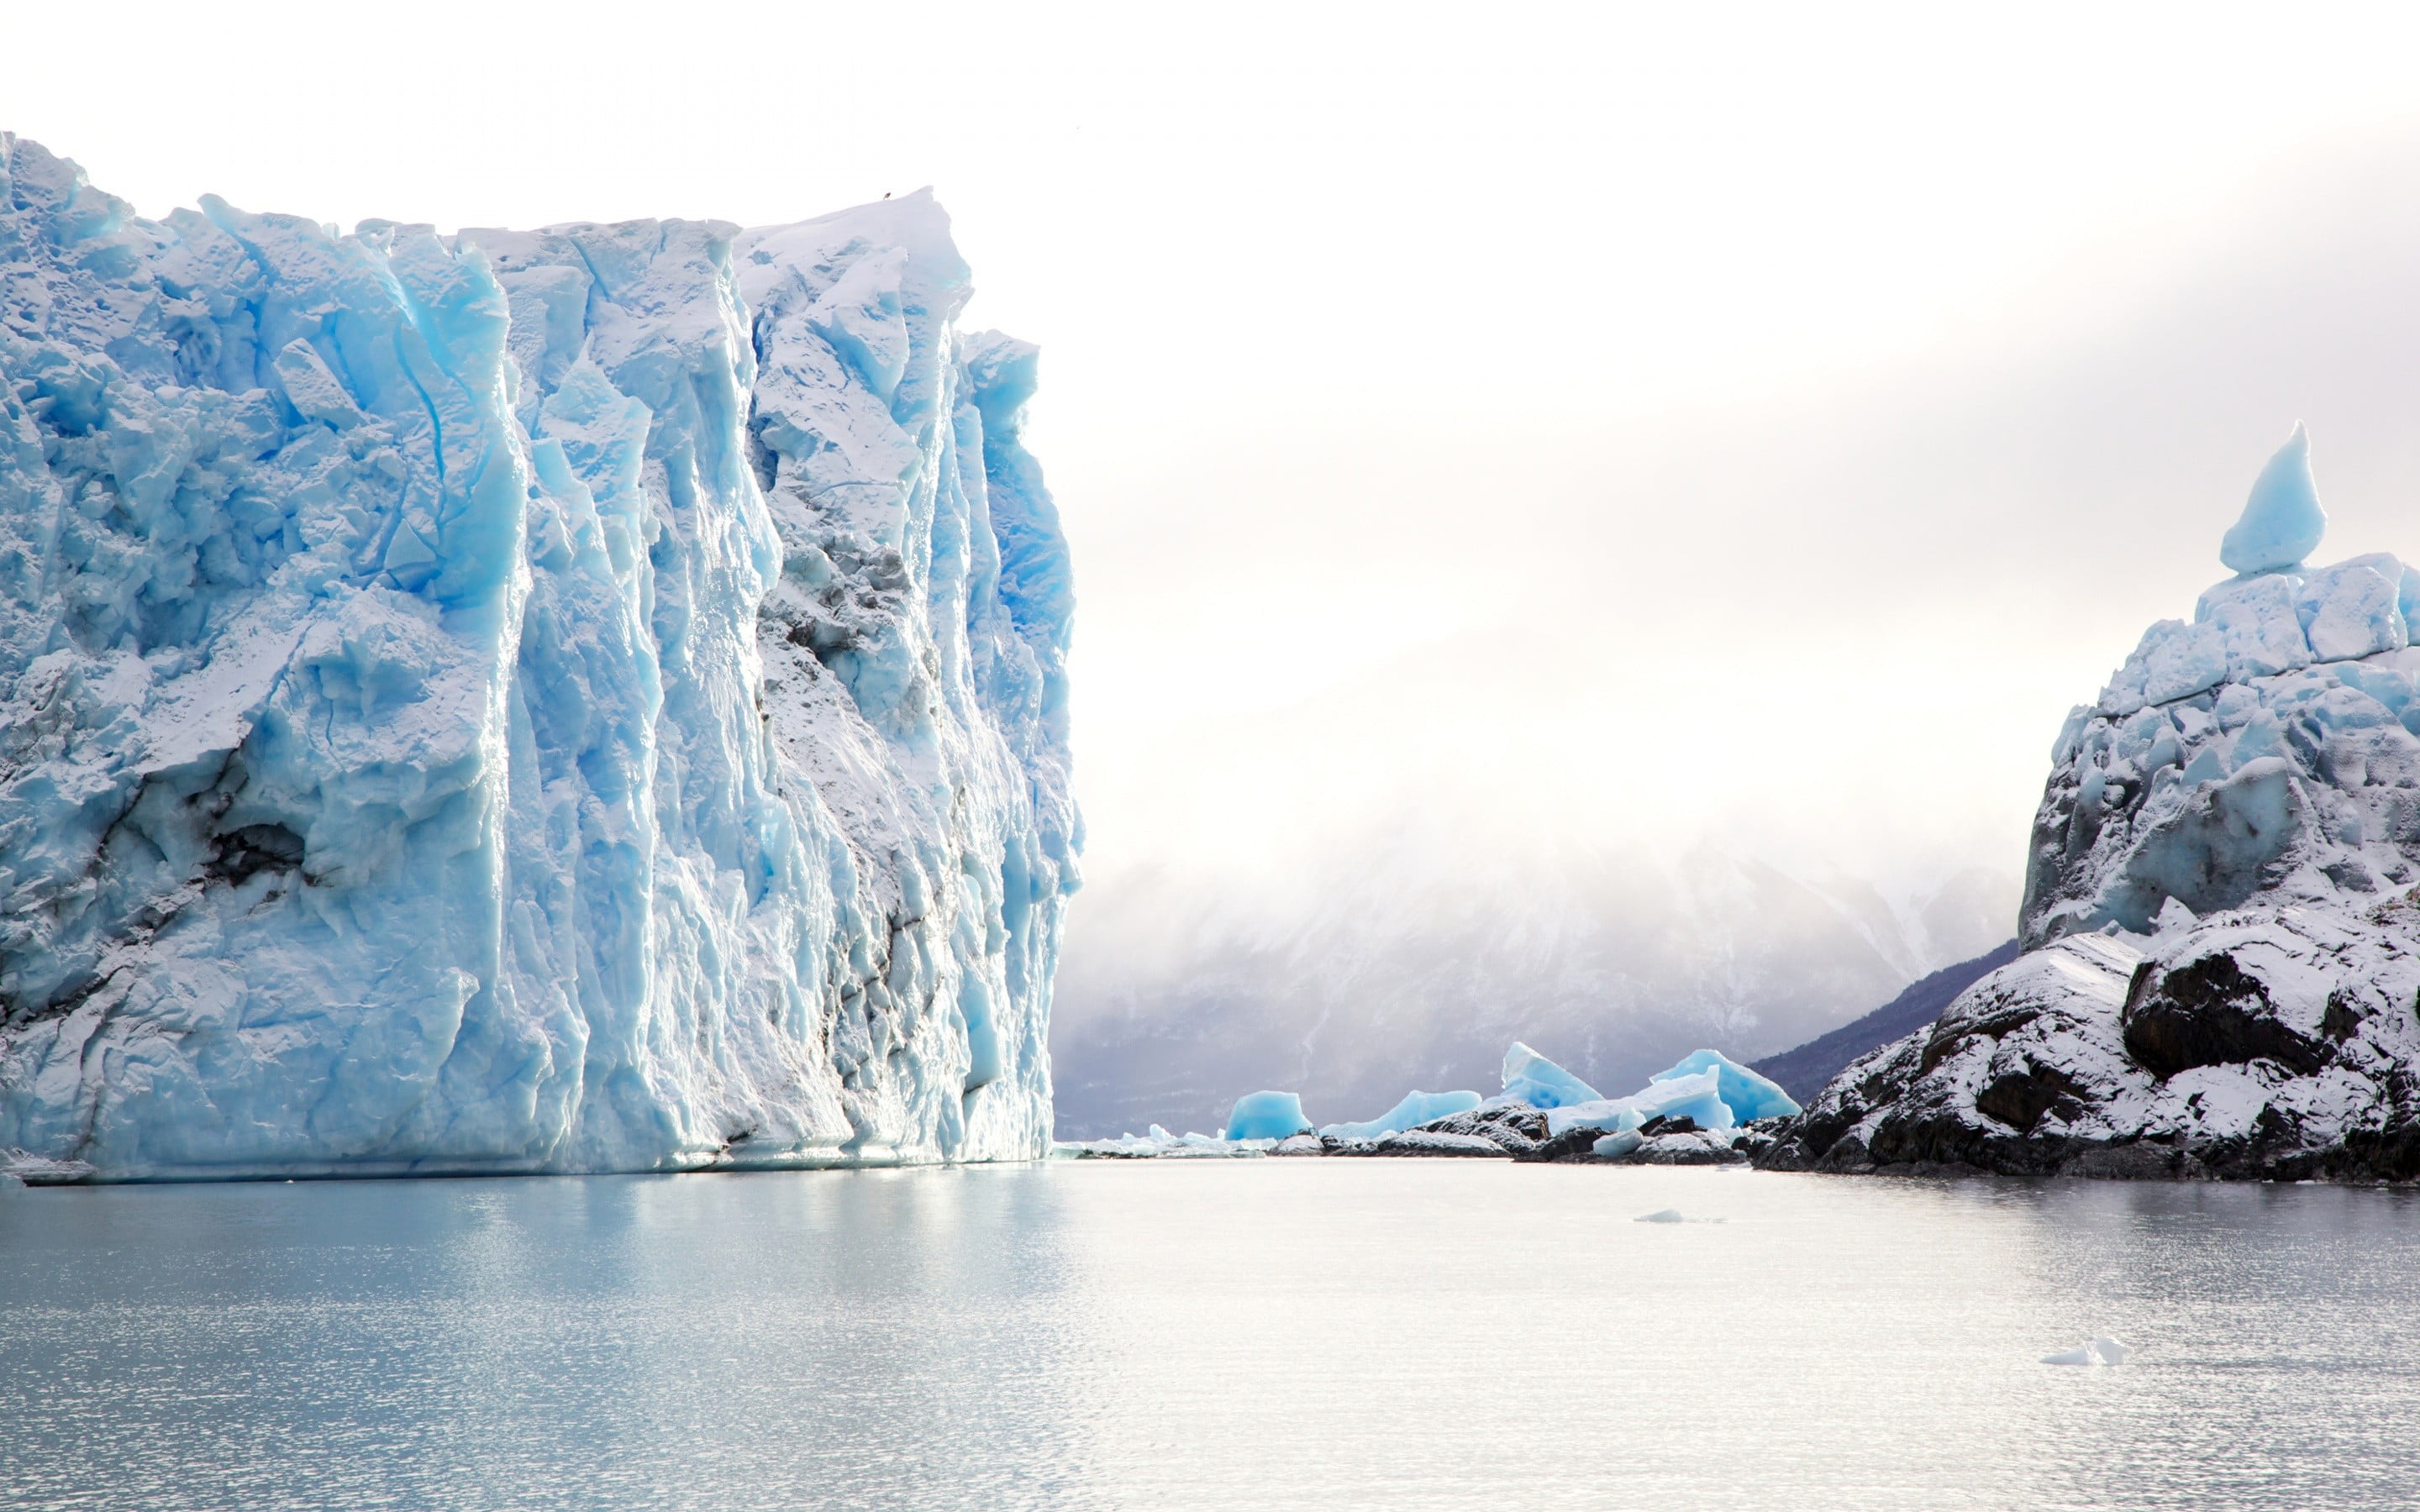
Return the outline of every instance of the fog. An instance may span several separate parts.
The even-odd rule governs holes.
[[[149,215],[213,191],[250,209],[470,225],[671,214],[774,223],[934,183],[980,284],[969,317],[1041,342],[1045,382],[1029,434],[1058,492],[1078,562],[1076,736],[1091,881],[1073,911],[1057,1016],[1063,1134],[1207,1119],[1263,1079],[1303,1089],[1320,1119],[1369,1116],[1414,1079],[1485,1088],[1512,1034],[1611,1082],[1703,1041],[1744,1055],[1776,1049],[1874,1005],[1912,976],[2006,936],[2051,737],[2154,618],[2187,612],[2257,466],[2300,418],[2334,523],[2323,556],[2420,548],[2420,318],[2414,20],[2397,8],[2152,7],[1227,7],[419,6],[407,14],[132,4],[100,30],[66,7],[0,21],[12,68],[0,123],[67,154]]]
[[[1345,564],[1348,592],[1323,592],[1300,560],[1257,578],[1267,599],[1211,588],[1234,617],[1233,656],[1313,682],[1321,616],[1395,612],[1422,637],[1271,707],[1191,711],[1172,688],[1157,717],[1089,744],[1094,884],[1073,917],[1057,1035],[1063,1130],[1212,1119],[1240,1086],[1299,1085],[1340,1116],[1367,1116],[1406,1085],[1488,1086],[1495,1054],[1519,1035],[1610,1084],[1628,1085],[1699,1042],[1761,1056],[1877,1006],[1916,975],[1980,952],[2012,933],[2029,819],[2067,709],[2089,699],[2150,620],[2189,613],[2256,471],[2298,418],[2315,440],[2332,525],[2322,557],[2420,548],[2420,138],[2408,128],[2313,144],[2250,180],[2159,254],[2110,269],[2056,269],[2069,294],[2000,340],[1936,349],[1756,403],[1490,434],[1501,465],[1476,461],[1470,435],[1423,443],[1408,424],[1372,424],[1314,519],[1263,503],[1239,541],[1205,530],[1187,554],[1254,583],[1244,554],[1269,541]],[[1219,470],[1195,481],[1203,494],[1252,498],[1247,479]],[[1309,609],[1288,621],[1273,579]]]

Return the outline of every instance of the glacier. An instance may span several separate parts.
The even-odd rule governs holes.
[[[2091,1176],[2412,1181],[2420,1172],[2420,575],[2385,552],[2309,567],[2325,524],[2300,424],[2259,476],[2220,554],[2237,573],[2200,594],[2193,619],[2155,623],[2093,702],[2074,708],[2057,737],[2032,834],[2017,958],[1968,986],[1931,1024],[1850,1064],[1759,1159],[1771,1166],[1837,1170],[1944,1167]]]
[[[210,198],[151,222],[36,143],[0,132],[0,1151],[37,1179],[638,1170],[1023,1158],[1047,1151],[1052,1114],[1047,1020],[1065,903],[1078,883],[1081,825],[1068,790],[1069,550],[1022,424],[1038,369],[1032,345],[959,327],[970,278],[929,191],[783,227],[659,220],[511,231],[365,222],[350,233]]]

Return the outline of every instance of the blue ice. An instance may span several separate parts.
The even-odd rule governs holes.
[[[1477,1108],[1482,1100],[1477,1092],[1466,1090],[1434,1093],[1413,1090],[1379,1119],[1358,1122],[1339,1123],[1322,1127],[1321,1134],[1341,1138],[1373,1138]]]
[[[1717,1074],[1718,1095],[1736,1121],[1745,1122],[1762,1118],[1795,1116],[1802,1109],[1777,1084],[1712,1049],[1700,1049],[1686,1057],[1671,1068],[1650,1078],[1652,1083],[1663,1083],[1712,1070]]]
[[[1298,1093],[1264,1090],[1240,1097],[1234,1104],[1223,1136],[1229,1140],[1256,1139],[1282,1139],[1313,1128],[1304,1115]]]
[[[2303,563],[2320,543],[2327,518],[2319,500],[2308,459],[2308,441],[2304,426],[2298,422],[2287,442],[2274,454],[2257,479],[2240,519],[2223,537],[2221,556],[2225,565],[2243,575],[2288,570]]]
[[[1,764],[0,1147],[109,1178],[671,1168],[1030,1157],[1049,1148],[1048,1002],[1080,833],[1067,781],[1068,552],[1038,464],[1019,440],[1034,348],[959,323],[970,276],[928,193],[758,231],[682,220],[461,232],[368,221],[353,236],[212,200],[151,223],[38,146],[0,131],[0,730],[41,734]]]
[[[1720,1131],[1731,1128],[1737,1121],[1730,1105],[1721,1098],[1719,1072],[1709,1070],[1692,1072],[1666,1072],[1625,1101],[1639,1115],[1641,1122],[1660,1117],[1668,1119],[1690,1118],[1700,1129]]]
[[[1501,1069],[1504,1097],[1543,1110],[1602,1100],[1602,1094],[1567,1071],[1517,1041],[1506,1051]]]

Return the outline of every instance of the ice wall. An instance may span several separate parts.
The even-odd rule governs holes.
[[[1047,1024],[1062,920],[1081,836],[1066,786],[1067,549],[1019,421],[1035,381],[1032,347],[955,325],[970,286],[939,207],[923,193],[778,229],[654,221],[520,233],[366,223],[352,234],[209,200],[148,223],[39,146],[0,132],[0,1147],[122,1178],[342,1171],[597,1170],[1038,1156],[1051,1127]]]

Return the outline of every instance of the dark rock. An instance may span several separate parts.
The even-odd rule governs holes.
[[[1733,1149],[1729,1135],[1701,1132],[1668,1133],[1645,1139],[1637,1149],[1620,1159],[1625,1164],[1687,1165],[1739,1164],[1746,1160],[1746,1155]]]
[[[1506,1159],[1510,1153],[1502,1145],[1483,1134],[1449,1133],[1421,1129],[1383,1135],[1375,1141],[1374,1154],[1384,1156],[1473,1158]]]
[[[2353,920],[2298,907],[2248,909],[2203,919],[2140,945],[2101,935],[2063,938],[1978,981],[1931,1027],[1854,1063],[1751,1155],[1762,1168],[1826,1171],[1983,1172],[2129,1179],[2420,1180],[2420,1029],[2412,1007],[2420,991],[2420,934],[2408,899],[2395,899]]]
[[[1999,1076],[1976,1096],[1976,1110],[2022,1133],[2031,1131],[2046,1112],[2062,1098],[2069,1098],[2080,1088],[2055,1067],[2039,1067],[2026,1062],[2024,1069]]]
[[[1520,1106],[1477,1110],[1450,1116],[1416,1126],[1419,1131],[1460,1134],[1470,1134],[1493,1140],[1511,1154],[1525,1154],[1550,1136],[1544,1114],[1535,1109]]]
[[[1536,1161],[1565,1161],[1593,1159],[1594,1143],[1609,1132],[1601,1128],[1588,1126],[1569,1128],[1533,1146],[1531,1152],[1522,1158]]]
[[[2137,975],[2124,1016],[2124,1043],[2138,1062],[2163,1080],[2187,1069],[2270,1059],[2303,1076],[2318,1072],[2330,1058],[2329,1046],[2307,1038],[2281,1021],[2264,982],[2246,973],[2231,955],[2219,951],[2163,972],[2148,960]]]

